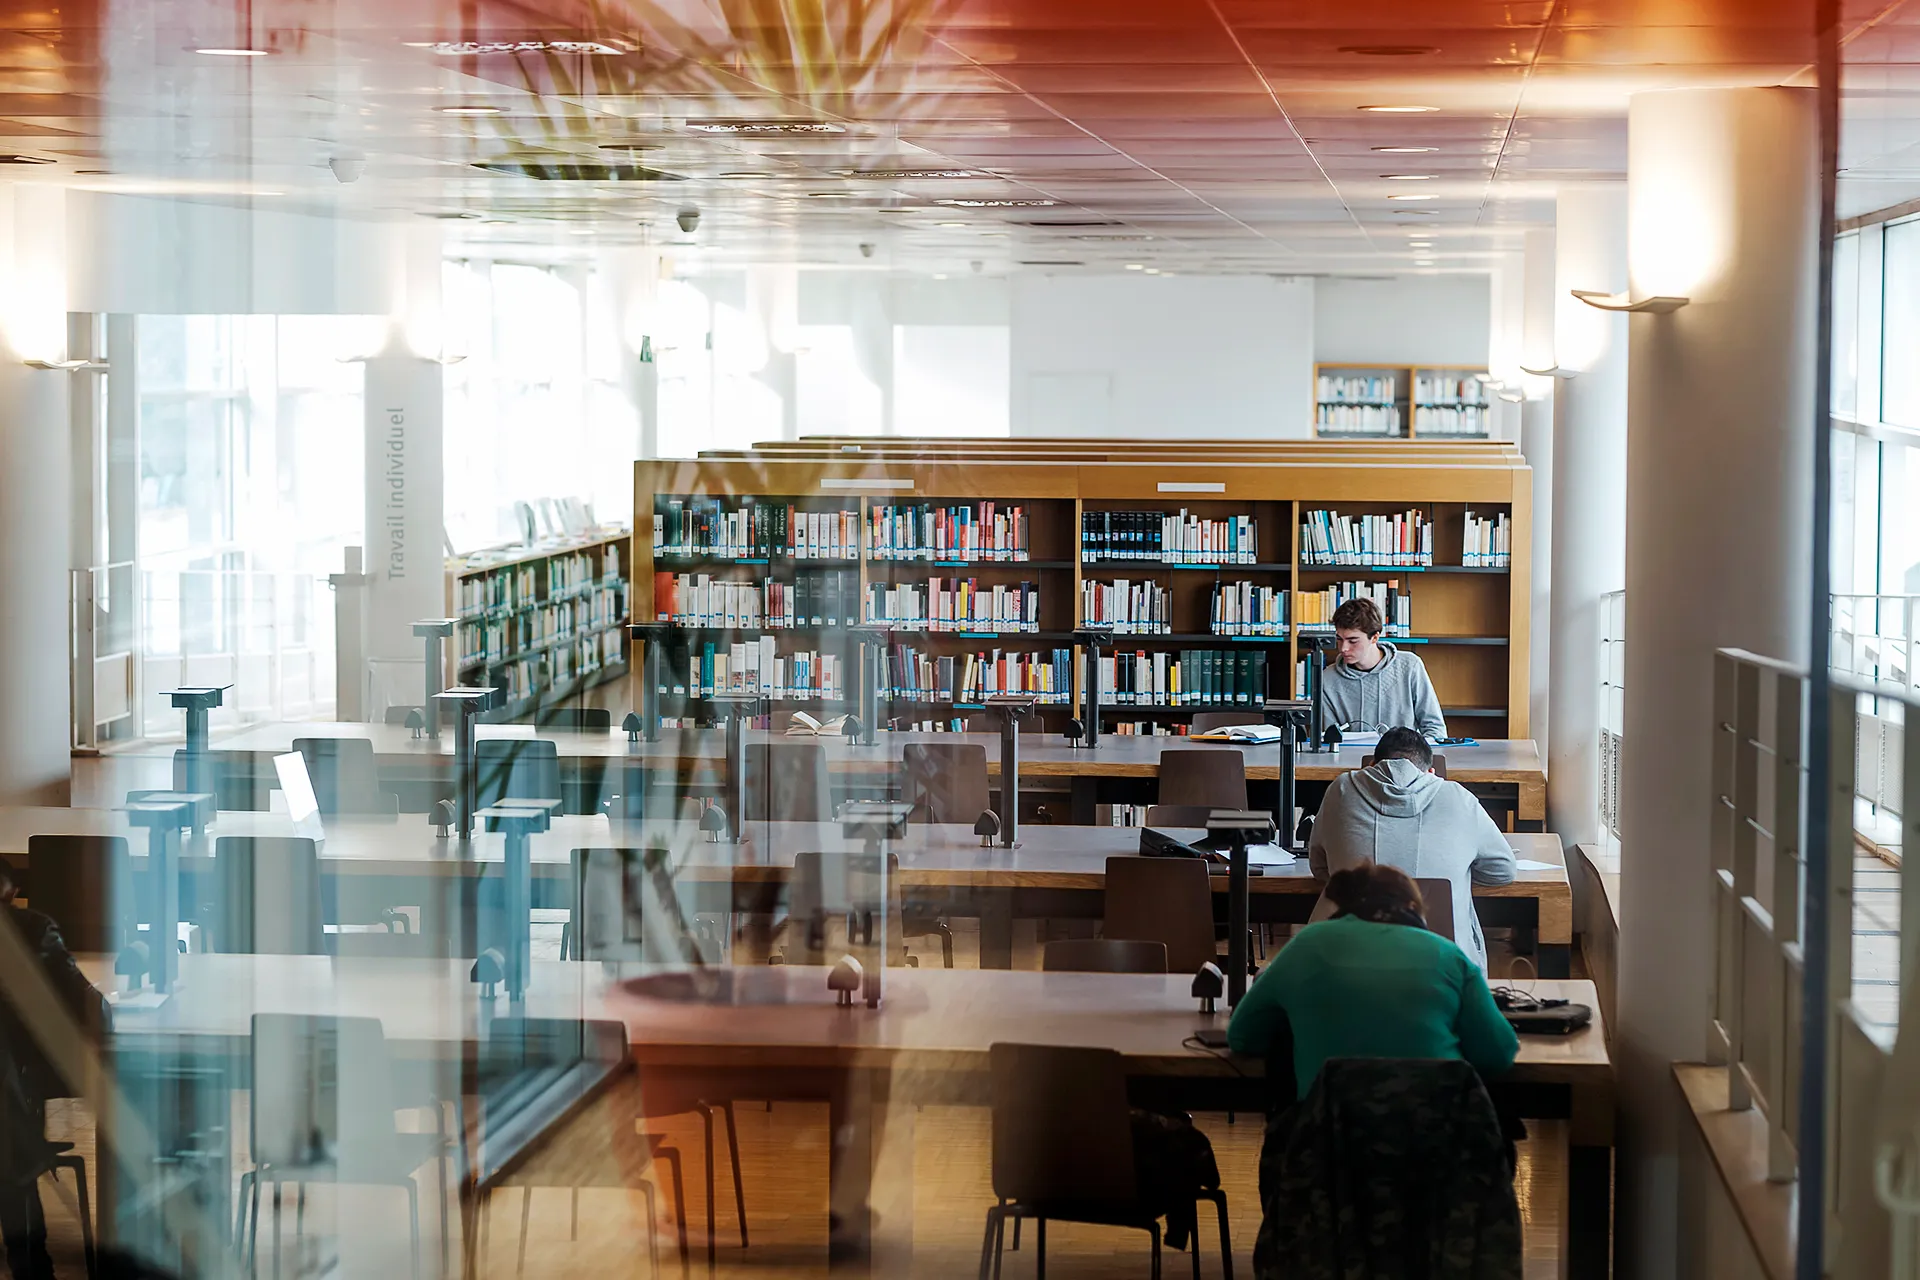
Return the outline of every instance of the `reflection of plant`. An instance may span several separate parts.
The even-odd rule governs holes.
[[[491,119],[496,131],[509,143],[555,147],[603,142],[595,130],[596,115],[576,104],[598,98],[693,95],[732,103],[731,111],[809,119],[900,118],[901,104],[889,81],[914,72],[959,0],[720,0],[701,23],[676,19],[649,5],[644,20],[616,0],[588,0],[584,29],[590,33],[633,31],[641,51],[619,57],[541,51],[510,54],[520,86],[535,97],[538,137],[523,136],[524,112]],[[914,95],[909,108],[918,117],[935,113],[938,95]]]

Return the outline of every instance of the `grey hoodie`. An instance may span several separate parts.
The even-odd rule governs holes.
[[[1432,684],[1420,658],[1385,641],[1378,642],[1384,657],[1371,670],[1362,671],[1336,659],[1322,672],[1320,692],[1325,724],[1374,733],[1395,727],[1412,727],[1428,738],[1447,737],[1444,718]]]
[[[1471,884],[1496,885],[1511,883],[1516,873],[1515,856],[1507,840],[1475,798],[1465,787],[1422,770],[1411,761],[1395,758],[1341,775],[1330,786],[1312,830],[1309,852],[1311,870],[1322,882],[1334,872],[1370,861],[1397,868],[1413,878],[1444,878],[1452,883],[1453,913],[1457,945],[1484,971],[1487,966],[1486,944],[1472,904]]]

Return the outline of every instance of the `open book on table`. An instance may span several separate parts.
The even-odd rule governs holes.
[[[796,711],[791,714],[790,722],[786,732],[788,736],[841,736],[847,719],[846,715],[837,716],[823,722],[803,711]]]
[[[1190,735],[1191,740],[1200,742],[1265,743],[1278,743],[1284,739],[1285,730],[1278,726],[1262,724],[1246,724],[1221,727]]]

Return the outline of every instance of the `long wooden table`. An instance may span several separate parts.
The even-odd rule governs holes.
[[[1105,859],[1139,852],[1139,830],[1130,828],[1027,825],[1016,848],[983,847],[969,826],[914,824],[890,847],[900,858],[899,884],[924,910],[981,921],[981,965],[1011,968],[1014,919],[1100,919],[1104,913]],[[589,847],[663,847],[672,851],[674,885],[685,912],[774,912],[797,852],[857,849],[835,823],[751,823],[741,844],[711,843],[693,822],[625,823],[592,814],[556,817],[549,831],[530,838],[535,905],[564,908],[572,903],[571,851]],[[336,905],[421,907],[423,930],[456,934],[473,915],[483,883],[501,875],[506,838],[478,832],[470,841],[438,837],[421,814],[390,819],[329,819],[320,853]],[[1568,976],[1573,929],[1570,889],[1559,840],[1552,835],[1510,834],[1517,855],[1550,868],[1519,871],[1511,885],[1474,887],[1475,902],[1484,924],[1536,929],[1543,977]],[[0,808],[0,854],[25,865],[29,898],[32,869],[25,859],[30,835],[95,834],[124,836],[136,858],[143,857],[149,838],[117,810]],[[1320,892],[1304,857],[1289,866],[1270,867],[1250,881],[1250,915],[1256,923],[1305,923]],[[284,814],[222,811],[207,832],[182,839],[182,866],[188,874],[206,874],[219,836],[292,836],[292,823]],[[1215,876],[1216,897],[1224,902],[1226,877]],[[1203,832],[1176,830],[1174,834],[1197,840]]]
[[[1190,1048],[1186,1042],[1197,1028],[1224,1025],[1225,1016],[1199,1014],[1187,977],[888,969],[881,1008],[835,1007],[820,967],[788,966],[706,970],[698,978],[590,964],[538,963],[522,1013],[534,1017],[622,1021],[639,1072],[683,1082],[704,1097],[826,1101],[835,1138],[829,1192],[839,1222],[829,1256],[851,1269],[901,1276],[911,1250],[913,1108],[918,1104],[989,1105],[988,1050],[997,1041],[1109,1048],[1122,1054],[1137,1102],[1259,1114],[1266,1104],[1261,1063]],[[114,1035],[125,1043],[148,1038],[172,1047],[212,1041],[209,1052],[235,1062],[242,1059],[255,1012],[377,1016],[400,1048],[463,1059],[507,1004],[478,998],[459,961],[336,961],[318,957],[195,956],[183,959],[180,990],[157,1010],[119,1012]],[[1566,1038],[1525,1038],[1515,1070],[1492,1085],[1524,1115],[1570,1121],[1566,1271],[1580,1277],[1607,1275],[1614,1078],[1598,1017],[1589,1028]],[[1533,989],[1594,1005],[1590,982],[1540,982]]]
[[[615,788],[623,768],[638,767],[666,775],[687,786],[716,784],[724,755],[724,734],[718,729],[663,730],[657,743],[629,743],[624,732],[537,730],[531,725],[477,725],[480,740],[539,738],[552,741],[567,773],[581,776],[589,789]],[[378,768],[397,782],[452,777],[453,733],[417,738],[406,727],[342,722],[276,722],[250,727],[213,743],[217,768],[272,786],[271,755],[288,752],[297,737],[364,738],[372,743]],[[1020,738],[1022,782],[1155,778],[1163,748],[1209,745],[1174,738],[1104,735],[1095,749],[1076,748],[1056,734],[1029,733]],[[1474,746],[1444,748],[1450,779],[1488,792],[1512,793],[1517,819],[1532,824],[1545,819],[1545,771],[1534,741],[1493,739]],[[828,768],[845,781],[886,781],[898,770],[902,746],[912,743],[974,743],[985,747],[990,778],[999,776],[998,735],[887,731],[870,747],[835,737],[813,739],[757,730],[746,732],[746,742],[818,742],[826,749]],[[1360,767],[1371,746],[1348,746],[1331,753],[1301,753],[1295,773],[1300,781],[1325,781]],[[1269,782],[1279,778],[1279,750],[1273,746],[1240,746],[1249,780]],[[1081,788],[1089,799],[1075,810],[1090,810],[1092,788]]]

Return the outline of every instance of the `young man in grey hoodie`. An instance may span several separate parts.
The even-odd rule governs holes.
[[[1420,658],[1377,639],[1385,627],[1379,608],[1372,600],[1362,597],[1346,601],[1333,612],[1332,624],[1338,644],[1335,660],[1322,672],[1319,694],[1324,724],[1354,731],[1379,732],[1398,726],[1412,727],[1431,739],[1447,737],[1445,721],[1433,686]]]
[[[1414,878],[1442,878],[1451,882],[1455,942],[1484,972],[1487,967],[1486,944],[1472,903],[1471,884],[1498,885],[1512,882],[1517,867],[1511,846],[1473,795],[1462,786],[1432,774],[1432,749],[1418,732],[1401,726],[1382,734],[1373,765],[1341,775],[1331,784],[1314,825],[1308,851],[1312,873],[1323,883],[1332,873],[1369,861],[1394,867]]]

